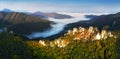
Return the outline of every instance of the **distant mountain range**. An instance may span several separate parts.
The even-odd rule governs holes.
[[[11,10],[6,8],[6,9],[0,11],[0,24],[2,27],[6,27],[8,31],[12,31],[11,30],[15,32],[15,33],[22,34],[29,34],[33,32],[42,32],[49,29],[50,27],[51,29],[51,25],[49,25],[54,23],[46,19],[49,17],[58,19],[69,18],[73,18],[71,16],[67,15],[60,14],[54,13],[46,13],[40,12],[30,13],[26,12],[28,13],[24,12],[19,12],[11,11]]]
[[[1,12],[8,12],[6,13],[10,12],[14,12],[9,9],[6,8],[0,11]]]
[[[29,12],[22,12],[22,13],[31,15],[41,18],[47,18],[51,17],[52,18],[61,19],[72,18],[72,16],[63,14],[59,14],[54,12],[52,13],[53,12],[49,13],[46,13],[38,11],[33,13]],[[17,11],[13,11],[9,9],[5,8],[6,9],[1,10],[1,12],[5,12],[8,13],[12,12],[16,12]]]
[[[42,32],[49,29],[50,27],[51,29],[51,24],[55,24],[55,23],[48,20],[46,18],[50,17],[59,19],[63,19],[67,17],[67,18],[71,18],[72,17],[67,15],[66,17],[64,14],[51,13],[47,13],[37,12],[28,14],[26,13],[14,12],[7,9],[3,10],[5,11],[0,11],[0,23],[1,27],[5,27],[9,30],[7,31],[11,31],[11,30],[13,31],[17,34],[30,34],[32,32]],[[90,18],[90,20],[82,21],[74,23],[71,23],[65,26],[64,30],[59,33],[56,35],[49,37],[48,36],[49,40],[51,38],[55,38],[62,35],[67,31],[70,29],[74,29],[72,28],[77,27],[83,26],[81,27],[87,27],[91,26],[96,27],[99,29],[106,28],[109,30],[120,30],[120,13],[115,13],[117,14],[103,15],[99,16],[93,15],[87,15],[86,17]]]
[[[80,27],[78,26],[86,27],[93,26],[98,28],[101,29],[104,27],[107,27],[108,30],[120,30],[120,11],[119,13],[106,15],[97,16],[93,15],[88,15],[85,17],[92,18],[90,20],[77,22],[75,23],[68,24],[65,28],[66,29],[72,29],[74,27]]]
[[[49,17],[59,19],[72,18],[72,16],[63,14],[53,13],[45,13],[41,12],[37,11],[39,12],[32,13],[32,15],[42,18],[48,18]]]

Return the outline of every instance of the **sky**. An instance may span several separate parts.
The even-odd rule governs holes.
[[[12,9],[10,10],[20,11],[33,12],[37,11],[48,12],[72,12],[87,13],[101,13],[105,12],[108,13],[106,12],[110,13],[119,12],[120,10],[120,0],[0,0],[0,10],[4,9],[5,8]]]

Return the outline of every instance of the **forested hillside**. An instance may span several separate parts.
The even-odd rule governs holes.
[[[58,38],[54,40],[41,40],[41,39],[38,41],[31,40],[27,40],[23,38],[19,38],[21,37],[15,35],[11,33],[7,33],[3,32],[0,34],[0,58],[5,59],[71,59],[89,59],[119,59],[120,57],[120,51],[119,47],[120,43],[120,31],[108,31],[104,29],[101,31],[100,31],[96,28],[92,27],[86,28],[79,27],[81,28],[74,28],[73,30],[69,30],[65,35]]]
[[[50,24],[54,23],[46,19],[44,19],[34,16],[23,13],[17,12],[0,12],[0,25],[2,28],[6,27],[7,29],[7,31],[11,31],[11,30],[15,32],[17,34],[22,34],[20,35],[26,34],[24,35],[29,34],[32,32],[42,32],[50,28],[51,28]]]

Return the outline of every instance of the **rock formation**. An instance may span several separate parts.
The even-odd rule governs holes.
[[[86,42],[90,41],[103,40],[107,40],[107,38],[113,37],[114,38],[115,37],[111,32],[106,30],[102,30],[101,33],[95,26],[95,28],[91,26],[89,28],[85,28],[81,27],[77,28],[73,28],[73,30],[68,30],[68,32],[63,36],[59,38],[49,42],[49,44],[47,44],[47,46],[54,47],[64,48],[65,47],[71,43],[73,41],[78,42],[76,41]],[[44,46],[46,46],[45,43],[46,45],[45,41],[41,41],[40,39],[39,43]]]

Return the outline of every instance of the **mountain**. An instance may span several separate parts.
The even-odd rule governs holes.
[[[90,18],[90,20],[79,21],[79,22],[67,24],[64,28],[65,29],[56,35],[53,35],[53,36],[46,38],[48,39],[52,39],[57,38],[64,35],[67,31],[71,29],[72,30],[74,28],[79,28],[80,26],[86,28],[90,27],[91,26],[96,27],[100,30],[102,30],[104,28],[111,31],[118,30],[120,30],[120,13],[117,13],[115,14],[104,15],[98,16],[93,15],[95,16],[91,15],[87,15],[88,18]]]
[[[3,27],[7,27],[8,31],[12,31],[11,30],[15,32],[15,33],[22,34],[30,34],[32,32],[41,32],[46,30],[50,28],[51,27],[50,24],[54,22],[52,22],[46,19],[44,19],[34,16],[22,13],[16,12],[12,12],[8,13],[4,12],[0,12],[0,22],[2,26]]]
[[[43,18],[48,18],[49,17],[59,19],[72,18],[72,16],[63,14],[55,13],[46,13],[38,11],[33,13],[29,12],[21,12],[28,15],[38,16],[36,17]],[[6,8],[0,11],[1,12],[8,13],[12,12],[16,12]]]
[[[8,12],[6,13],[12,12],[10,9],[4,8],[6,9],[1,10],[1,12]]]
[[[65,28],[66,29],[73,29],[71,28],[82,26],[83,27],[87,27],[91,26],[98,27],[98,29],[101,29],[106,26],[106,28],[107,26],[109,30],[119,30],[120,28],[120,13],[117,13],[115,14],[103,15],[99,16],[95,16],[90,19],[91,20],[77,22],[75,23],[68,24]],[[90,15],[90,17],[91,17],[91,16]]]
[[[31,14],[34,16],[36,16],[42,18],[47,18],[47,16],[45,16],[43,12],[36,12]]]
[[[50,17],[58,19],[63,19],[68,18],[72,18],[72,16],[68,15],[61,14],[55,13],[45,13],[41,12],[37,11],[39,12],[32,13],[32,15],[42,18],[46,18]]]
[[[27,23],[29,23],[34,22],[32,23],[41,22],[50,22],[48,20],[39,18],[31,15],[27,15],[23,13],[15,12],[10,12],[12,13],[8,13],[5,17],[4,20],[9,22],[13,24]]]
[[[117,14],[104,15],[102,15],[96,18],[90,19],[95,21],[90,24],[93,26],[95,26],[101,28],[105,26],[108,26],[110,30],[115,30],[120,29],[120,13],[115,13]]]

